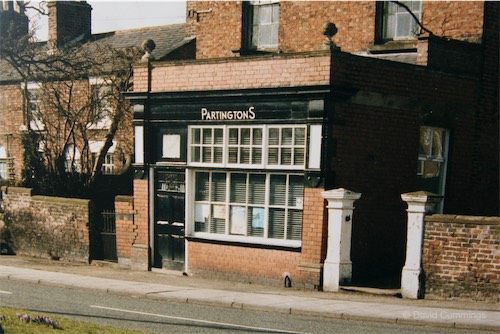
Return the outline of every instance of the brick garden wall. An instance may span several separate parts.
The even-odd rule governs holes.
[[[459,297],[464,298],[471,298],[475,300],[487,300],[498,301],[500,290],[500,249],[499,245],[500,227],[500,217],[480,217],[449,215],[432,215],[425,218],[425,227],[422,260],[426,278],[426,294],[436,295],[447,298]]]
[[[4,218],[5,226],[11,236],[5,239],[10,243],[16,254],[38,257],[45,257],[83,262],[89,262],[91,258],[91,244],[93,240],[92,228],[95,217],[92,204],[90,200],[32,195],[32,190],[28,188],[10,187],[2,187],[5,213]]]

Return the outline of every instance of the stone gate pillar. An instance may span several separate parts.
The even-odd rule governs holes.
[[[352,276],[352,264],[350,256],[351,247],[352,217],[354,208],[352,203],[361,197],[361,193],[356,193],[346,189],[341,188],[322,192],[322,196],[328,201],[328,231],[327,254],[324,264],[323,281],[323,291],[338,291],[340,284],[346,284],[350,283]]]
[[[407,236],[406,259],[402,272],[401,281],[401,293],[404,298],[420,299],[424,297],[424,285],[425,279],[422,268],[422,251],[424,231],[424,220],[425,214],[432,212],[436,206],[441,201],[442,197],[435,194],[423,191],[401,194],[402,199],[408,204]]]

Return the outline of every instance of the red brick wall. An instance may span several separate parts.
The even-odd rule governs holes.
[[[136,214],[134,218],[134,222],[137,228],[134,231],[132,241],[133,244],[148,244],[149,236],[149,227],[149,209],[148,202],[149,198],[148,191],[148,180],[144,180],[134,179],[134,199],[133,206]]]
[[[184,91],[234,89],[272,87],[283,87],[321,85],[329,84],[330,74],[330,58],[329,53],[322,52],[311,54],[278,55],[271,57],[240,58],[216,60],[209,60],[201,62],[167,62],[154,64],[152,75],[152,91]],[[140,65],[136,67],[134,82],[134,92],[147,91],[147,68]]]
[[[13,162],[12,169],[14,173],[14,181],[19,182],[21,179],[21,175],[24,149],[22,148],[21,136],[19,132],[19,127],[24,124],[23,111],[23,96],[19,83],[16,84],[0,86],[0,114],[2,115],[0,118],[0,145],[5,147],[7,155],[11,157]]]
[[[116,228],[116,242],[118,263],[129,264],[131,255],[131,250],[134,234],[136,227],[134,223],[134,209],[133,204],[134,198],[131,196],[117,196],[115,200]]]
[[[255,282],[267,284],[275,284],[284,282],[283,274],[288,272],[293,282],[297,276],[297,266],[300,260],[300,252],[243,247],[188,241],[188,257],[189,273],[216,278],[229,279],[239,281]]]
[[[448,298],[452,297],[471,298],[475,300],[488,300],[497,301],[500,290],[500,250],[498,244],[498,236],[500,232],[500,219],[496,217],[479,217],[448,215],[434,215],[426,217],[422,258],[423,266],[426,276],[426,293]]]
[[[309,263],[322,263],[326,256],[327,224],[326,202],[320,193],[325,189],[317,188],[304,188],[304,209],[303,216],[302,239],[302,244],[301,261]]]
[[[93,227],[95,220],[93,205],[90,200],[44,196],[32,196],[32,189],[12,187],[2,187],[6,217],[10,217],[5,225],[10,232],[16,254],[38,257],[46,257],[83,262],[88,262],[91,258],[91,244],[93,236]]]
[[[279,40],[279,49],[284,52],[300,52],[321,50],[324,37],[322,33],[324,23],[328,21],[335,23],[338,29],[338,33],[334,38],[335,43],[346,52],[354,52],[365,51],[374,44],[375,36],[375,23],[376,1],[282,1],[280,5]],[[197,59],[232,57],[239,55],[236,51],[241,48],[242,22],[242,1],[187,1],[187,30],[190,35],[196,30],[197,42]],[[437,36],[480,43],[482,34],[483,2],[475,1],[424,1],[422,23]],[[204,11],[211,10],[211,12],[188,16],[190,11]]]

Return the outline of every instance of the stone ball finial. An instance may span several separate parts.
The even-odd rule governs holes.
[[[333,36],[337,34],[338,30],[334,23],[330,22],[326,22],[323,26],[323,35],[327,36],[326,37],[331,39]]]
[[[147,62],[151,60],[154,60],[154,56],[152,55],[152,51],[154,50],[156,46],[155,42],[151,39],[148,39],[144,40],[141,46],[145,53],[141,59],[142,61]]]
[[[335,24],[331,22],[326,22],[323,26],[323,35],[325,35],[325,40],[323,44],[324,49],[328,49],[332,51],[338,51],[341,49],[333,42],[332,38],[337,34],[338,30]]]

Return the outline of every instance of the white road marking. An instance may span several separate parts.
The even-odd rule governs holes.
[[[268,328],[248,326],[220,322],[216,322],[204,320],[190,318],[171,316],[166,315],[143,312],[123,309],[114,308],[96,305],[90,305],[91,308],[94,308],[108,310],[142,315],[151,316],[162,318],[195,322],[213,325],[219,325],[241,329],[246,329],[257,330],[270,333],[276,333],[299,334],[307,334],[303,332],[296,332],[285,330],[272,329]]]
[[[0,294],[10,294],[8,295],[13,294],[13,292],[5,291],[0,290]]]

